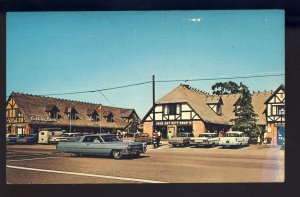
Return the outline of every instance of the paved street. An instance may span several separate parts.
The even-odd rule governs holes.
[[[149,146],[147,153],[138,158],[132,158],[116,160],[109,157],[99,156],[94,156],[72,157],[68,154],[64,154],[56,153],[54,145],[9,145],[7,149],[6,162],[7,160],[6,177],[7,183],[12,184],[71,184],[104,183],[198,183],[257,182],[284,182],[284,151],[278,148],[253,145],[239,149],[223,149],[219,147],[209,148],[178,147],[174,148],[164,145],[157,149],[153,149]]]

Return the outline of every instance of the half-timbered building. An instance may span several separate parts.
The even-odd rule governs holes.
[[[239,101],[241,97],[241,94],[212,95],[198,90],[187,85],[180,85],[164,96],[156,102],[155,111],[155,129],[161,131],[163,138],[169,138],[179,132],[192,132],[196,136],[204,132],[216,132],[221,136],[230,129],[234,123],[233,119],[237,117],[239,113]],[[261,126],[264,131],[266,125],[265,108],[264,102],[273,94],[270,92],[265,91],[263,92],[252,92],[252,103],[254,110],[258,115],[257,124]],[[144,132],[152,134],[153,118],[153,108],[151,108],[143,119]]]
[[[266,138],[268,137],[272,139],[271,143],[276,144],[281,144],[285,136],[285,87],[286,86],[282,85],[265,101],[266,108],[266,112],[265,112],[267,123],[267,128],[265,133],[264,136]]]
[[[156,102],[155,111],[155,129],[161,131],[163,138],[168,138],[174,135],[179,132],[193,132],[196,136],[203,132],[208,130],[220,132],[224,132],[229,129],[228,122],[224,117],[221,112],[223,103],[222,98],[214,98],[205,93],[192,88],[186,85],[180,85],[169,93],[161,98]],[[144,132],[151,135],[152,131],[153,111],[152,107],[143,119]]]
[[[36,133],[43,129],[57,128],[71,132],[92,132],[90,133],[109,132],[114,133],[118,131],[136,131],[140,126],[141,121],[134,109],[128,109],[115,107],[105,106],[104,105],[77,101],[40,96],[38,96],[27,94],[15,93],[13,92],[8,99],[6,105],[6,121],[7,133],[23,134]]]

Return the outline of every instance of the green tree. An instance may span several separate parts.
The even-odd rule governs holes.
[[[258,116],[254,111],[254,109],[252,105],[252,97],[248,87],[241,82],[238,89],[239,89],[239,93],[241,94],[241,98],[239,103],[240,107],[239,115],[235,118],[231,120],[234,121],[234,126],[231,128],[234,130],[238,130],[243,132],[247,135],[250,136],[257,135],[261,133],[261,129],[256,125],[257,117]]]
[[[219,82],[215,84],[212,86],[213,94],[219,95],[226,94],[234,94],[239,93],[239,85],[234,82],[230,81],[228,82]]]

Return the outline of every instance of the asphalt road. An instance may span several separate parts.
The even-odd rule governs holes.
[[[175,149],[165,145],[157,149],[153,149],[149,148],[146,154],[142,154],[140,158],[132,158],[116,160],[109,157],[97,156],[72,157],[68,154],[64,154],[56,153],[54,145],[12,145],[7,147],[6,162],[7,160],[6,179],[8,184],[61,184],[130,183],[228,183],[237,182],[241,183],[278,182],[284,182],[284,151],[277,148],[267,147],[255,145],[238,149],[223,149],[219,147],[209,148],[177,147]]]

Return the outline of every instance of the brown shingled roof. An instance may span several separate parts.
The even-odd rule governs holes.
[[[208,94],[186,85],[180,85],[174,89],[170,92],[157,101],[156,104],[179,103],[188,103],[195,111],[200,117],[204,121],[209,123],[222,124],[232,124],[229,120],[236,118],[235,113],[235,104],[240,98],[241,94],[227,94],[219,96],[217,95],[210,95]],[[259,92],[261,93],[255,92],[257,93],[252,94],[252,104],[254,108],[255,113],[257,113],[259,118],[257,122],[258,125],[262,125],[266,124],[265,116],[264,111],[266,107],[264,103],[267,99],[271,96],[272,92]],[[217,115],[207,104],[213,104],[222,101],[222,115]]]
[[[38,117],[45,120],[49,119],[48,110],[55,105],[59,110],[58,114],[60,117],[54,124],[66,126],[70,125],[69,124],[69,119],[65,113],[65,109],[70,110],[70,106],[76,110],[78,119],[76,120],[72,120],[72,125],[77,126],[99,127],[99,122],[94,122],[89,119],[88,115],[94,110],[99,113],[98,106],[99,108],[100,104],[89,103],[55,98],[50,97],[38,96],[26,94],[16,93],[12,93],[10,97],[14,99],[16,103],[24,114],[26,119],[30,122],[32,116]],[[110,111],[114,116],[114,122],[108,122],[103,118],[101,118],[101,126],[109,128],[124,128],[127,124],[121,117],[121,110],[128,110],[130,109],[120,108],[100,105],[102,106],[101,110],[106,111]]]
[[[238,99],[239,99],[241,95],[239,94],[224,94],[226,95],[221,95],[223,103],[222,108],[222,113],[225,119],[226,119],[231,125],[230,120],[236,118],[235,113],[235,107],[234,105]]]
[[[266,108],[265,101],[273,94],[269,91],[267,92],[255,92],[251,95],[252,97],[252,104],[254,108],[255,113],[257,113],[259,118],[256,124],[261,125],[265,125],[266,123],[266,117],[264,113],[264,112]]]
[[[180,85],[169,93],[157,101],[156,104],[177,103],[181,102],[185,102],[189,104],[195,111],[200,117],[204,121],[209,123],[222,124],[228,124],[228,122],[223,117],[216,114],[206,103],[203,99],[203,97],[208,96],[210,96],[209,95],[197,90],[189,88],[183,85]]]

